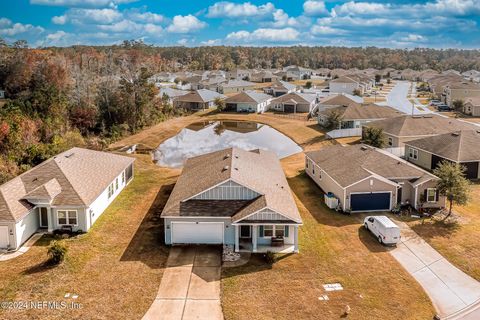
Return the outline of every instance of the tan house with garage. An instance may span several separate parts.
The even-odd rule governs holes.
[[[422,138],[463,130],[473,130],[478,127],[472,124],[450,118],[443,117],[435,114],[428,114],[424,115],[404,115],[397,117],[371,122],[363,125],[363,128],[372,127],[381,128],[386,138],[388,147],[404,147],[406,142]]]
[[[410,141],[405,143],[405,159],[416,165],[431,171],[438,167],[441,162],[448,161],[461,164],[465,169],[465,178],[475,180],[480,178],[480,131],[476,130],[464,130]]]
[[[358,145],[346,146],[337,145],[327,147],[317,151],[307,152],[306,157],[305,170],[308,176],[326,193],[331,193],[337,198],[341,209],[348,212],[391,211],[398,204],[411,204],[415,209],[426,208],[437,208],[444,207],[445,203],[444,197],[440,196],[436,189],[437,177],[430,173],[411,164],[406,161],[383,150],[364,145]]]
[[[480,117],[480,97],[469,97],[465,99],[463,108],[463,112],[464,114],[476,117]]]
[[[316,105],[318,101],[317,95],[315,94],[301,93],[297,92],[293,92],[281,96],[272,100],[270,106],[270,110],[288,113],[308,113],[312,111]]]
[[[184,244],[224,244],[233,245],[237,251],[263,252],[267,251],[288,252],[298,252],[298,229],[302,221],[280,163],[275,153],[260,149],[249,151],[238,148],[228,148],[188,159],[161,215],[165,222],[165,243],[169,245]]]

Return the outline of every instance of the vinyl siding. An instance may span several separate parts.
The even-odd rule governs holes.
[[[432,157],[431,153],[425,152],[425,151],[414,148],[412,148],[418,150],[418,159],[414,159],[409,157],[409,150],[411,147],[410,148],[407,144],[405,147],[405,159],[406,159],[410,162],[418,166],[428,170],[431,170],[431,165]]]
[[[39,227],[39,218],[38,209],[33,209],[35,210],[31,210],[29,214],[21,220],[15,224],[15,233],[16,241],[15,245],[17,249],[37,231]]]
[[[203,200],[250,200],[255,198],[260,195],[256,192],[232,181],[228,181],[216,187],[206,191],[192,198],[192,199]]]

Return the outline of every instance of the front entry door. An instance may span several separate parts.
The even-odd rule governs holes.
[[[251,238],[251,226],[243,226],[243,224],[240,228],[240,238]]]
[[[43,228],[48,228],[48,217],[47,208],[43,207],[41,207],[40,209],[39,207],[40,223],[40,227]]]

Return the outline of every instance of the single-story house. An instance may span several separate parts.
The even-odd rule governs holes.
[[[316,105],[318,101],[316,94],[311,94],[295,92],[291,92],[274,99],[271,102],[270,109],[275,111],[279,111],[289,113],[309,113],[313,110]]]
[[[442,96],[442,100],[448,105],[452,107],[454,101],[459,100],[465,101],[467,97],[468,98],[476,97],[480,99],[480,84],[468,81],[461,81],[457,82],[453,82],[449,83],[444,87],[444,91]]]
[[[239,148],[228,148],[188,159],[176,184],[161,214],[165,227],[165,243],[169,245],[182,244],[227,244],[235,246],[235,251],[245,250],[254,252],[272,250],[277,244],[285,251],[298,252],[298,227],[303,224],[277,156],[272,151],[258,150],[247,151]]]
[[[349,94],[353,94],[355,90],[359,90],[360,89],[360,85],[358,81],[347,76],[342,76],[337,78],[330,81],[329,84],[330,92],[339,94],[342,93]]]
[[[478,127],[472,124],[450,118],[443,117],[435,114],[427,114],[423,115],[407,115],[370,122],[364,125],[363,128],[372,127],[381,128],[387,140],[387,147],[404,147],[405,142],[431,136],[463,130],[472,130]]]
[[[182,96],[189,93],[189,91],[184,90],[180,90],[168,87],[164,87],[160,89],[159,93],[159,97],[162,98],[165,96],[168,97],[169,104],[170,102],[172,105],[176,97]]]
[[[340,118],[339,124],[337,129],[345,129],[360,128],[365,124],[372,121],[381,120],[389,118],[397,117],[404,114],[395,109],[387,106],[380,106],[372,103],[368,104],[360,104],[353,102],[345,105],[325,109],[318,113],[318,123],[322,126],[326,127],[330,125],[329,120],[332,114],[336,113]]]
[[[480,117],[480,97],[469,97],[465,99],[463,109],[463,113],[467,115],[478,117]]]
[[[222,99],[226,98],[224,95],[217,92],[205,89],[199,89],[178,97],[174,99],[174,107],[181,108],[189,110],[203,110],[215,107],[215,103],[214,102],[217,97]]]
[[[219,90],[220,85],[227,82],[227,80],[225,77],[218,75],[214,75],[210,76],[210,74],[207,78],[203,79],[199,82],[198,87],[200,89],[205,89],[218,92]]]
[[[440,196],[436,188],[438,177],[410,163],[383,150],[364,145],[353,145],[349,146],[334,145],[319,150],[306,153],[306,174],[326,193],[332,193],[339,201],[340,207],[345,211],[358,212],[381,211],[389,211],[399,204],[411,204],[415,209],[424,208],[440,208],[445,206],[445,198]]]
[[[234,79],[227,82],[219,84],[218,88],[218,92],[225,94],[236,93],[249,90],[253,90],[255,87],[255,83],[243,80],[238,80]]]
[[[266,110],[273,98],[272,96],[260,92],[252,91],[245,91],[240,93],[226,99],[225,102],[225,111],[247,112],[251,112],[262,113]]]
[[[256,72],[251,75],[250,80],[250,81],[255,82],[263,83],[267,82],[271,82],[278,79],[278,77],[274,75],[273,74],[271,71],[265,70],[261,70],[263,71]]]
[[[290,93],[298,91],[296,85],[284,81],[278,80],[277,80],[270,86],[264,88],[264,93],[277,97]]]
[[[479,167],[480,163],[480,131],[476,130],[465,130],[456,132],[443,134],[405,142],[405,158],[412,163],[428,170],[434,170],[443,161],[448,161],[461,164],[465,167],[465,176],[469,179],[480,179],[480,173]]]
[[[247,80],[251,77],[252,71],[247,69],[238,69],[238,68],[231,71],[227,72],[227,78],[230,79]]]
[[[73,230],[88,231],[95,222],[109,205],[133,178],[133,166],[134,158],[103,152],[79,148],[73,148],[46,161],[0,186],[0,248],[16,250],[35,233],[41,228],[50,232],[65,226],[71,226]]]

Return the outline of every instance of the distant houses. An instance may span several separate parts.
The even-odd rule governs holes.
[[[240,80],[235,79],[233,80],[229,80],[228,82],[220,83],[218,86],[217,91],[220,93],[225,94],[236,93],[249,90],[253,90],[255,87],[255,83],[249,82],[250,81]]]
[[[290,93],[298,91],[297,86],[293,84],[292,84],[285,81],[279,80],[274,82],[271,86],[266,87],[263,89],[266,94],[273,95],[271,96],[277,97]]]

